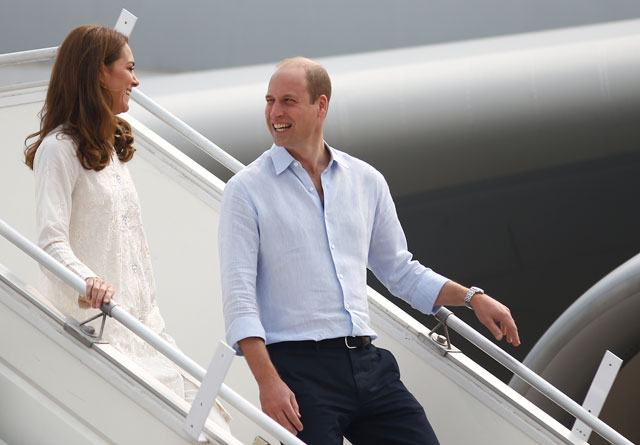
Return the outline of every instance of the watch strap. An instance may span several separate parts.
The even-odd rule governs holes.
[[[472,297],[477,293],[483,294],[484,290],[480,288],[475,286],[471,286],[468,291],[464,299],[464,304],[468,309],[473,310],[473,308],[470,303]]]

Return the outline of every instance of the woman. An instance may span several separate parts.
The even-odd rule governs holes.
[[[138,197],[126,165],[135,152],[130,125],[117,114],[128,111],[130,93],[139,83],[134,72],[135,62],[126,37],[114,30],[101,26],[87,25],[73,29],[58,51],[41,117],[40,131],[28,136],[26,140],[37,139],[25,149],[26,164],[34,170],[36,189],[38,245],[86,281],[86,299],[84,303],[72,289],[50,274],[46,274],[45,293],[60,309],[78,320],[88,319],[97,308],[115,298],[120,306],[174,346],[175,342],[165,331],[165,325],[158,308],[149,252],[142,224]],[[179,395],[185,398],[185,382],[180,370],[174,364],[117,322],[110,322],[105,326],[104,338]],[[187,382],[188,400],[195,396],[193,386]]]

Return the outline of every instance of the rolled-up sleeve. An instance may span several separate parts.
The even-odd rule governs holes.
[[[412,255],[408,250],[406,239],[397,215],[395,207],[387,184],[382,175],[378,173],[376,186],[378,193],[368,257],[368,267],[389,290],[394,295],[406,301],[414,308],[426,314],[432,314],[440,308],[434,305],[440,291],[448,279],[412,259]]]
[[[256,284],[258,257],[260,237],[256,210],[247,195],[242,185],[232,178],[226,186],[223,194],[219,224],[218,235],[223,303],[227,342],[235,349],[238,354],[243,355],[237,343],[244,338],[255,337],[266,339],[265,331],[260,319],[257,301]]]

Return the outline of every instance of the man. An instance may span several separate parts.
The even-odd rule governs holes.
[[[282,61],[271,78],[266,96],[265,118],[275,145],[228,182],[223,196],[219,232],[223,295],[227,342],[244,355],[258,383],[263,411],[308,444],[343,444],[343,436],[355,444],[425,444],[438,443],[421,406],[400,381],[398,367],[391,353],[370,344],[377,334],[370,328],[366,290],[367,266],[395,294],[425,313],[433,313],[442,305],[462,305],[466,302],[499,341],[504,335],[516,347],[519,343],[517,328],[507,308],[477,288],[468,289],[411,260],[387,184],[381,174],[367,164],[325,144],[323,130],[331,93],[330,77],[322,66],[308,59],[295,58]]]

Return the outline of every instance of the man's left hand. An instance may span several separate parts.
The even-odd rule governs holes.
[[[514,346],[520,345],[519,337],[517,327],[508,307],[507,307],[486,294],[475,294],[471,301],[471,305],[473,308],[479,321],[485,325],[492,333],[499,342],[505,336],[508,343],[510,343]]]

